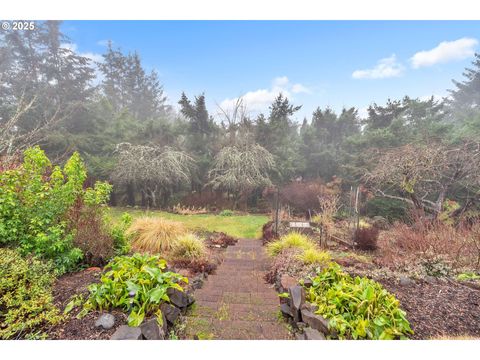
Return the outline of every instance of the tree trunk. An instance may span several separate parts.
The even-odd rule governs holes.
[[[128,183],[127,186],[126,190],[127,192],[127,199],[128,205],[133,206],[131,207],[135,206],[135,189],[133,183]]]

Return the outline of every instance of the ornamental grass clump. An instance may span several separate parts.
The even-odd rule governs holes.
[[[120,256],[115,258],[104,268],[108,271],[102,276],[100,283],[91,284],[88,288],[90,294],[83,306],[83,310],[77,316],[82,317],[92,310],[108,310],[117,308],[129,313],[128,320],[128,326],[138,326],[143,322],[144,318],[153,315],[157,316],[157,320],[161,325],[163,318],[160,307],[162,303],[171,301],[166,291],[171,288],[183,291],[181,282],[188,283],[188,279],[177,273],[166,271],[166,261],[158,256],[135,254],[131,256]],[[67,312],[71,310],[75,304],[74,300],[66,308]]]
[[[171,251],[174,247],[179,237],[188,233],[184,225],[180,222],[170,220],[159,217],[143,217],[135,220],[132,225],[128,228],[127,233],[132,236],[132,241],[131,246],[134,251],[152,253],[163,253]]]
[[[319,250],[315,248],[310,248],[312,249],[307,249],[303,251],[304,252],[298,255],[297,254],[297,258],[305,264],[307,265],[318,264],[323,264],[328,263],[331,259],[331,258],[330,254],[326,251]]]
[[[296,232],[292,232],[280,238],[280,239],[269,243],[266,248],[267,253],[271,256],[274,257],[280,254],[283,250],[287,249],[296,248],[303,250],[314,249],[315,245],[312,240],[307,237],[306,236]]]
[[[306,288],[306,300],[316,306],[316,313],[329,320],[329,327],[335,330],[339,339],[405,339],[413,333],[404,311],[400,309],[398,300],[378,283],[365,277],[358,277],[353,278],[342,270],[338,264],[332,262],[328,267],[317,271],[317,275],[312,278],[313,284],[310,288]]]
[[[172,256],[177,259],[198,259],[204,257],[206,253],[206,248],[203,240],[193,234],[189,233],[179,237],[176,241],[172,251]]]

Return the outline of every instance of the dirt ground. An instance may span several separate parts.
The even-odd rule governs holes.
[[[391,281],[379,280],[385,288],[396,296],[405,311],[415,333],[412,338],[417,339],[426,339],[444,337],[470,336],[480,338],[480,291],[458,283],[445,282],[432,284],[420,282],[410,285],[402,286]]]
[[[113,328],[109,330],[94,327],[95,320],[100,316],[101,312],[95,311],[91,312],[81,319],[76,319],[79,309],[74,309],[68,316],[66,321],[52,328],[48,331],[50,339],[73,340],[84,340],[109,339],[119,325],[126,324],[126,316],[122,312],[114,311],[110,312],[115,316],[115,324]],[[67,274],[59,278],[54,285],[53,294],[55,303],[62,311],[68,303],[73,295],[80,294],[88,294],[87,288],[89,284],[98,282],[101,274],[101,269],[97,268],[91,268],[75,273]]]

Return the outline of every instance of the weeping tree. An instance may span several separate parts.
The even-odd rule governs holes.
[[[168,147],[163,147],[151,145],[133,145],[129,143],[121,143],[116,146],[116,152],[118,159],[115,171],[112,180],[117,184],[139,189],[147,206],[157,207],[160,205],[165,206],[172,193],[181,186],[189,183],[191,176],[191,171],[194,166],[193,158],[183,151],[178,151]]]
[[[231,146],[224,147],[215,157],[213,167],[209,172],[209,184],[215,190],[221,190],[233,195],[234,203],[234,208],[236,208],[240,197],[248,195],[254,190],[266,187],[272,184],[268,173],[275,167],[273,155],[260,145],[246,141],[243,141]]]
[[[417,210],[430,212],[435,216],[441,212],[446,200],[455,198],[463,203],[462,211],[480,201],[480,143],[476,141],[466,141],[462,143],[446,145],[439,143],[431,143],[427,145],[420,145],[410,144],[381,153],[375,160],[376,165],[373,170],[365,174],[364,179],[377,195],[384,197],[401,200],[410,203]]]

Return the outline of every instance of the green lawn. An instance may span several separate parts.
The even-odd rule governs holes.
[[[190,229],[195,230],[217,231],[225,233],[234,237],[245,238],[260,238],[262,226],[269,220],[268,216],[262,215],[244,215],[220,216],[211,214],[191,215],[181,215],[170,213],[163,211],[149,210],[151,211],[128,208],[119,208],[115,207],[110,209],[110,213],[114,219],[118,219],[122,213],[127,212],[131,214],[134,218],[142,216],[158,216],[182,222]]]

